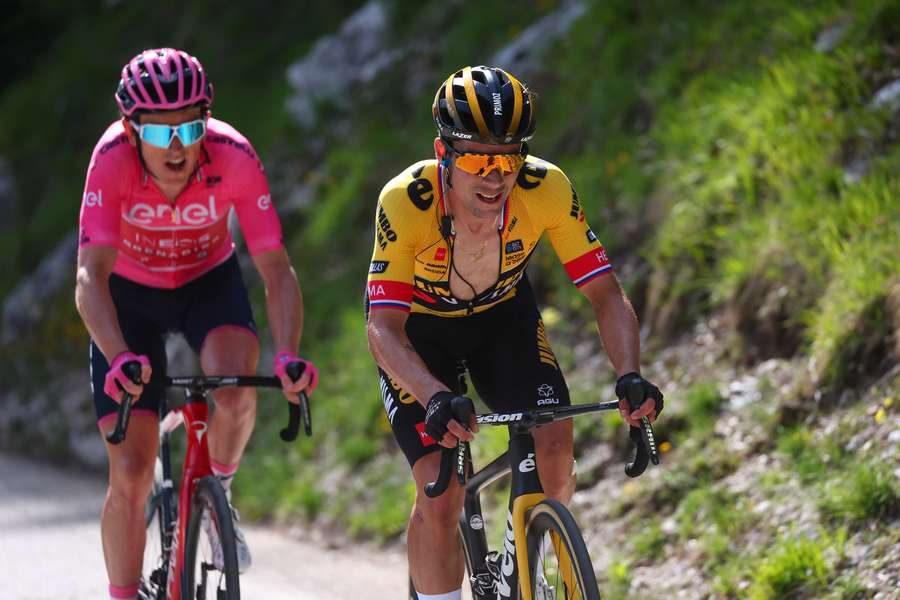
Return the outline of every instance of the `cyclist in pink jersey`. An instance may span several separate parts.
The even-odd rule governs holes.
[[[94,401],[101,435],[111,432],[123,390],[136,397],[127,437],[121,445],[106,445],[109,461],[109,486],[101,518],[101,533],[112,598],[136,598],[145,542],[144,503],[153,480],[159,428],[157,411],[166,372],[165,335],[181,332],[198,355],[206,374],[254,374],[261,350],[247,293],[236,258],[227,218],[233,209],[255,265],[265,285],[268,317],[276,353],[273,369],[282,379],[284,394],[295,403],[301,391],[311,392],[317,384],[317,371],[311,363],[297,356],[303,321],[301,290],[283,243],[279,220],[272,203],[264,170],[250,143],[230,125],[209,116],[214,89],[198,59],[180,50],[163,48],[142,51],[124,66],[115,96],[122,118],[110,125],[95,147],[87,174],[81,210],[75,303],[91,336],[91,372]],[[253,389],[227,388],[214,393],[216,408],[208,430],[212,468],[228,491],[254,423],[256,406]],[[121,367],[132,360],[142,364],[141,385],[125,377]],[[286,376],[284,367],[293,361],[305,363],[304,375],[295,383]],[[242,533],[238,533],[239,562],[243,571],[251,560]]]

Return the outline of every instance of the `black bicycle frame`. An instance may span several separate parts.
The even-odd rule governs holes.
[[[594,412],[617,409],[619,402],[611,401],[501,414],[497,413],[476,416],[478,423],[485,425],[508,425],[510,438],[509,449],[475,474],[468,443],[459,443],[456,448],[443,448],[438,478],[435,482],[426,485],[424,491],[427,496],[436,497],[446,490],[453,472],[465,487],[464,503],[459,528],[468,549],[465,557],[470,575],[470,581],[476,600],[494,600],[498,598],[516,598],[518,591],[518,569],[513,531],[513,510],[517,499],[528,494],[543,493],[536,467],[534,441],[529,429],[537,426]],[[512,474],[506,530],[499,564],[493,573],[486,559],[489,551],[485,534],[480,497],[482,490],[508,473]],[[625,467],[628,477],[636,477],[643,473],[648,463],[658,464],[659,460],[651,424],[645,417],[640,428],[630,427],[629,436],[635,446],[635,459]],[[471,402],[467,406],[454,404],[452,409],[457,420],[464,423],[469,421]]]
[[[476,600],[515,599],[518,594],[518,571],[513,522],[513,509],[516,499],[527,494],[544,494],[536,469],[534,440],[527,426],[509,425],[509,450],[471,477],[466,484],[463,513],[460,520],[460,529],[465,538],[470,551],[472,563],[469,567],[472,587]],[[491,573],[485,560],[488,550],[480,502],[480,493],[486,487],[511,472],[512,476],[506,526],[501,556],[496,573]],[[471,458],[467,456],[467,469],[471,474],[472,468]]]

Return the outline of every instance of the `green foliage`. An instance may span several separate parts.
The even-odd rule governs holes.
[[[630,599],[629,592],[632,576],[627,562],[618,561],[609,566],[607,573],[608,583],[603,587],[605,595],[611,600],[626,600]]]
[[[782,539],[756,567],[752,585],[749,590],[749,599],[754,600],[767,600],[788,597],[802,589],[808,593],[814,593],[826,586],[828,573],[822,548],[816,541],[802,539]]]
[[[659,522],[654,520],[646,522],[635,528],[636,534],[633,543],[633,554],[640,559],[654,561],[659,559],[664,555],[665,547],[668,539]]]
[[[827,477],[832,470],[839,468],[850,458],[837,436],[815,436],[812,431],[804,427],[797,427],[786,431],[779,437],[777,446],[779,451],[785,454],[788,458],[787,465],[795,471],[804,483],[812,483]]]
[[[715,383],[709,382],[698,382],[685,392],[685,416],[691,430],[701,435],[711,430],[714,425],[721,404],[724,400]]]
[[[834,520],[855,523],[878,520],[888,521],[900,514],[900,489],[896,482],[896,478],[889,466],[882,464],[870,464],[866,461],[853,467],[849,471],[823,484],[823,492],[819,502],[819,508],[826,517]]]

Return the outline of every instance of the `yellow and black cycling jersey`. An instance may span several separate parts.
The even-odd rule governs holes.
[[[376,211],[374,251],[370,265],[366,297],[367,311],[387,308],[454,317],[482,311],[497,303],[511,298],[542,235],[546,231],[556,253],[575,285],[580,286],[612,269],[605,252],[588,225],[576,192],[566,176],[557,166],[533,156],[528,156],[504,205],[498,227],[501,244],[499,275],[495,284],[469,300],[457,299],[451,292],[449,281],[453,247],[453,235],[441,229],[442,218],[446,213],[440,182],[440,167],[436,159],[421,161],[406,169],[386,184],[380,195]]]

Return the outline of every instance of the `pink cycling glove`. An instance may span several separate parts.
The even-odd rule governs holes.
[[[140,363],[142,367],[151,365],[148,357],[141,355],[136,355],[127,351],[118,355],[112,362],[109,370],[105,377],[104,392],[111,398],[119,402],[121,397],[122,391],[128,378],[122,370],[122,366],[127,362],[136,361]]]
[[[318,371],[311,361],[299,357],[292,352],[286,351],[281,351],[274,357],[273,372],[279,377],[288,377],[286,370],[288,364],[297,362],[305,364],[304,372],[310,375],[309,384],[307,388],[308,393],[313,392],[318,383]]]

